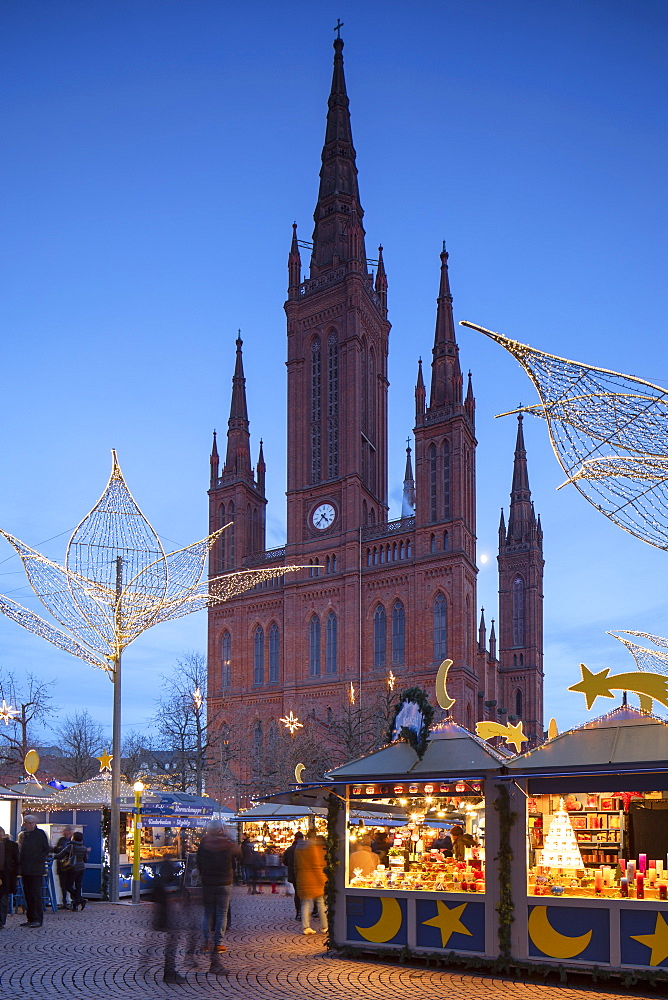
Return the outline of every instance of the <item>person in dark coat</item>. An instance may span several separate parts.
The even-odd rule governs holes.
[[[68,862],[63,872],[65,879],[65,891],[62,898],[66,899],[65,893],[69,893],[72,900],[71,908],[74,912],[80,907],[83,912],[87,901],[82,896],[81,890],[87,857],[90,849],[83,844],[83,833],[74,831],[71,838],[64,846],[60,852],[55,855],[56,861]]]
[[[16,893],[19,864],[19,849],[17,844],[9,838],[2,827],[0,827],[0,929],[4,928],[9,908],[9,896]]]
[[[197,865],[201,877],[204,911],[202,928],[204,938],[208,945],[210,935],[213,931],[212,959],[211,972],[223,972],[218,955],[226,949],[223,943],[223,938],[227,928],[228,915],[233,881],[233,859],[241,853],[239,848],[226,833],[220,821],[211,821],[197,851]]]
[[[24,818],[24,831],[22,835],[20,846],[20,871],[26,903],[26,911],[27,919],[21,926],[32,928],[41,927],[43,922],[43,910],[42,889],[46,862],[50,852],[49,843],[45,832],[37,827],[37,819],[35,815],[27,814]]]
[[[173,859],[165,859],[159,867],[152,884],[152,898],[154,903],[153,930],[165,933],[163,981],[170,984],[181,985],[187,981],[176,969],[175,963],[180,931],[178,910],[179,902],[177,895],[179,872]]]
[[[297,892],[296,883],[296,877],[294,863],[294,857],[296,846],[304,839],[302,831],[297,831],[292,844],[286,849],[281,858],[281,863],[287,867],[287,879],[293,886],[294,890],[295,920],[301,920],[301,911],[300,898]]]
[[[466,834],[460,825],[456,825],[451,828],[450,834],[452,841],[454,858],[458,861],[464,861],[466,858],[466,848],[477,846],[477,841],[470,834]]]
[[[63,867],[62,861],[56,860],[56,869],[61,890],[62,908],[68,908],[68,886],[70,882],[70,875],[67,867]],[[53,852],[55,856],[59,855],[65,847],[71,841],[73,830],[71,826],[68,825],[63,827],[62,835],[58,838]],[[74,900],[70,898],[70,904]]]

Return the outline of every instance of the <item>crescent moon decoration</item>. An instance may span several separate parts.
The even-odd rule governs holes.
[[[26,753],[24,760],[24,766],[26,773],[33,776],[39,767],[40,761],[38,753],[33,748]]]
[[[573,361],[543,352],[464,320],[462,325],[482,333],[505,348],[522,366],[537,390],[540,402],[512,412],[525,412],[546,419],[552,449],[567,476],[566,483],[573,484],[596,509],[624,530],[661,549],[668,549],[668,450],[666,446],[666,430],[668,423],[668,393],[665,388],[628,375]]]
[[[446,686],[448,673],[453,663],[452,659],[446,659],[441,664],[438,669],[436,677],[435,686],[436,697],[439,705],[442,709],[449,711],[455,703],[456,700],[448,695]]]
[[[550,740],[555,738],[559,734],[558,731],[557,723],[555,718],[551,718],[549,723],[548,732],[548,739]]]
[[[297,783],[302,783],[302,774],[305,769],[305,765],[302,763],[298,763],[295,768],[294,775],[295,773],[295,778]]]
[[[375,943],[385,943],[393,939],[402,927],[403,915],[398,899],[391,897],[382,897],[381,902],[381,915],[375,924],[367,928],[356,926],[356,930],[365,940]]]
[[[548,957],[560,959],[573,958],[583,953],[591,941],[593,931],[591,930],[578,937],[571,937],[561,934],[551,926],[547,913],[547,906],[535,906],[530,913],[528,924],[529,936],[534,945]]]

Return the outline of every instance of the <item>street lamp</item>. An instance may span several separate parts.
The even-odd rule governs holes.
[[[133,859],[132,892],[132,900],[133,904],[140,902],[140,853],[141,821],[141,798],[145,785],[139,780],[134,783],[133,787],[135,799],[134,820]]]

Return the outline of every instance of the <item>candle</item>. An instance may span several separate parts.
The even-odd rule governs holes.
[[[626,872],[626,860],[622,858],[620,858],[618,862],[619,865],[622,872],[622,873]]]
[[[638,859],[638,871],[644,874],[647,868],[647,858],[646,854],[639,854]]]
[[[632,884],[635,877],[636,871],[636,865],[634,861],[630,860],[627,866],[627,873],[629,880],[630,884]]]
[[[657,872],[655,867],[649,867],[647,873],[648,879],[651,885],[656,881]]]
[[[595,890],[597,893],[601,891],[603,887],[603,875],[600,870],[595,873]]]
[[[620,881],[620,893],[622,897],[628,897],[629,893],[629,883],[627,878],[622,877]]]
[[[644,876],[641,872],[636,875],[636,899],[644,899]]]
[[[668,900],[668,883],[662,881],[659,885],[659,900]]]
[[[655,863],[655,868],[656,866],[657,873],[662,873],[664,869],[664,865],[662,860],[661,859],[657,859]]]

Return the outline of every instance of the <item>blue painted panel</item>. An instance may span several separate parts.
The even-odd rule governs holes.
[[[347,940],[383,944],[403,945],[407,943],[406,900],[389,897],[355,896],[346,895]]]
[[[437,950],[476,952],[485,953],[485,904],[481,901],[472,902],[450,901],[430,899],[416,899],[416,944],[421,947],[427,947]]]
[[[610,929],[609,910],[602,908],[572,907],[538,904],[529,906],[528,941],[530,956],[593,963],[610,963]]]
[[[620,910],[620,931],[621,961],[623,965],[646,966],[668,969],[668,912],[655,909],[629,907]],[[639,937],[644,939],[640,941],[635,939]]]

